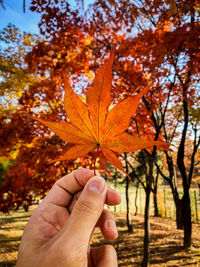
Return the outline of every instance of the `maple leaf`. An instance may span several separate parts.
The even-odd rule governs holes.
[[[113,165],[124,172],[122,164],[118,158],[118,154],[125,152],[132,152],[146,148],[150,148],[156,145],[163,149],[169,150],[168,149],[169,144],[162,141],[153,141],[133,136],[126,132],[129,126],[131,117],[133,116],[143,95],[149,90],[149,87],[144,88],[140,93],[134,96],[130,96],[114,106],[111,110],[109,108],[112,102],[110,94],[112,83],[112,67],[114,54],[112,51],[109,59],[100,67],[93,81],[93,83],[89,88],[86,95],[86,103],[83,102],[71,87],[67,78],[66,77],[64,82],[65,92],[64,105],[68,118],[71,122],[57,122],[45,121],[41,119],[37,119],[43,124],[48,127],[58,136],[63,140],[74,145],[60,158],[55,160],[71,160],[82,156],[86,156],[90,151],[101,151],[106,159]]]

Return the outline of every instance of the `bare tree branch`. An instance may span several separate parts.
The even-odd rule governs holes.
[[[5,7],[3,3],[3,0],[0,0],[0,5],[1,5],[4,10],[5,8]]]

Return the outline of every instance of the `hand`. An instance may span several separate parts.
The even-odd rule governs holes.
[[[79,169],[60,179],[56,182],[43,201],[32,215],[24,231],[19,250],[17,263],[17,267],[58,267],[87,267],[113,267],[118,266],[116,253],[113,247],[109,245],[94,248],[90,248],[90,240],[95,226],[99,226],[104,237],[113,240],[118,236],[114,219],[112,214],[108,211],[103,209],[105,203],[109,205],[114,205],[119,204],[121,200],[120,196],[116,191],[109,188],[104,179],[99,176],[93,176],[93,172],[88,169]]]

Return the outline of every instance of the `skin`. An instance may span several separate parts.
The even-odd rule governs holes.
[[[63,177],[56,182],[43,201],[34,212],[25,228],[19,250],[17,262],[17,267],[72,267],[114,267],[118,266],[116,253],[113,247],[109,245],[94,248],[90,248],[90,240],[95,227],[100,227],[101,231],[105,238],[112,240],[116,239],[118,235],[114,218],[110,212],[104,209],[104,204],[111,205],[116,205],[120,203],[121,199],[119,193],[108,187],[104,179],[99,176],[94,176],[93,171],[86,169],[79,169]]]

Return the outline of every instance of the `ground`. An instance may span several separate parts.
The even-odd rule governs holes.
[[[200,267],[200,224],[193,224],[193,245],[190,251],[187,252],[183,250],[183,230],[176,230],[176,224],[174,220],[167,218],[150,217],[150,223],[151,221],[150,229],[151,227],[150,236],[150,248],[151,252],[150,261],[150,265],[154,267],[169,266],[173,267],[186,266],[191,266]],[[125,213],[121,212],[120,214],[119,212],[115,214],[119,233],[119,238],[113,242],[116,250],[117,250],[119,266],[141,266],[142,254],[143,237],[144,233],[143,226],[143,216],[141,215],[133,216],[133,225],[134,229],[132,234],[128,233],[127,228],[125,224]],[[109,243],[104,240],[100,237],[100,233],[96,233],[96,235],[93,240],[94,244],[99,244],[99,240],[101,240],[101,244]]]
[[[193,245],[190,251],[184,251],[182,246],[183,234],[183,230],[177,230],[174,220],[167,218],[162,218],[150,217],[151,227],[151,256],[150,258],[151,266],[155,267],[168,266],[174,267],[185,266],[191,266],[200,267],[200,224],[193,224]],[[126,226],[126,214],[123,212],[114,213],[116,218],[119,235],[118,239],[112,243],[117,251],[119,266],[140,266],[142,255],[142,247],[144,230],[143,229],[143,215],[132,216],[133,227],[134,227],[133,233],[128,233]],[[33,206],[28,213],[20,209],[19,211],[8,214],[10,215],[0,214],[0,266],[6,267],[7,266],[15,266],[18,247],[24,227],[35,207]],[[95,245],[110,243],[101,237],[100,232],[96,231],[92,241],[94,246]]]

